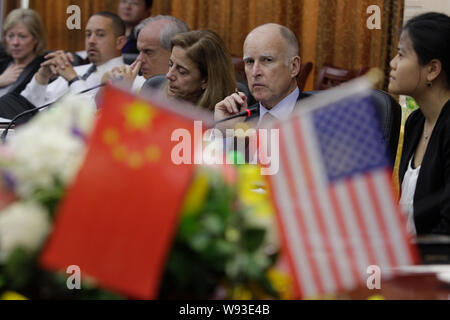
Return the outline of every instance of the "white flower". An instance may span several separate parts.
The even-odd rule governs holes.
[[[13,250],[20,247],[33,252],[39,249],[49,232],[51,227],[51,223],[49,215],[43,207],[35,203],[16,202],[0,212],[0,263],[5,261]]]
[[[56,182],[60,182],[65,186],[71,182],[78,170],[84,158],[85,148],[85,142],[82,138],[89,136],[94,120],[95,109],[92,105],[91,100],[78,96],[72,96],[68,95],[49,109],[40,113],[25,125],[19,127],[9,141],[7,146],[10,155],[7,159],[3,159],[6,163],[5,168],[12,176],[16,184],[16,192],[22,197],[27,197],[37,190],[48,189],[56,186]]]

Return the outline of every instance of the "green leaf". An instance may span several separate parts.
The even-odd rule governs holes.
[[[251,228],[253,229],[248,229],[244,231],[243,240],[244,238],[244,246],[247,251],[252,252],[258,249],[263,244],[266,231],[265,229],[257,228]]]
[[[24,289],[31,280],[36,270],[36,256],[20,246],[12,251],[8,257],[4,267],[4,275],[7,279],[8,284],[11,290],[18,291]]]

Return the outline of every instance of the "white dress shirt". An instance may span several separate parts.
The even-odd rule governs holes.
[[[69,88],[68,82],[61,76],[49,84],[45,85],[38,84],[35,75],[27,86],[21,93],[21,94],[37,107],[53,102],[69,92],[76,94],[84,90],[100,84],[104,73],[118,66],[125,65],[122,56],[114,58],[99,66],[97,68],[85,81],[81,79],[72,83]],[[93,64],[84,65],[73,67],[80,79]],[[98,91],[98,89],[94,89],[84,94],[93,99]]]
[[[258,125],[260,124],[265,114],[269,113],[276,118],[280,120],[285,120],[289,118],[295,106],[300,93],[298,86],[297,88],[272,108],[270,109],[265,108],[261,103],[259,103],[260,107],[260,112],[259,116]]]
[[[409,162],[407,171],[405,173],[401,187],[401,196],[399,204],[403,211],[406,215],[407,227],[408,232],[412,235],[416,235],[416,232],[414,218],[414,197],[417,181],[421,166],[415,167],[417,168],[412,168],[412,157]]]
[[[146,80],[143,76],[139,76],[139,74],[135,79],[132,86],[132,92],[134,92],[139,93],[142,88],[142,87]]]
[[[260,111],[259,117],[258,121],[257,126],[259,126],[265,114],[269,113],[273,116],[279,120],[284,120],[288,119],[293,111],[300,93],[298,87],[276,105],[270,109],[265,108],[261,103],[259,103]],[[225,152],[228,153],[234,149],[234,137],[224,137],[225,143]],[[251,159],[251,162],[254,162],[258,154],[255,152]],[[211,138],[212,140],[215,138]]]

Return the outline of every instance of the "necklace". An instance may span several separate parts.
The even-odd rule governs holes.
[[[425,144],[427,143],[430,136],[430,130],[432,133],[433,128],[428,128],[429,130],[426,129],[424,124],[423,134],[424,138],[424,142]]]

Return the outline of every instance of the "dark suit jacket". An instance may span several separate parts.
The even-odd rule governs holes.
[[[137,39],[135,36],[135,28],[133,28],[130,34],[127,38],[127,42],[126,43],[122,49],[122,53],[125,54],[125,53],[132,54],[139,54],[139,52],[137,48]]]
[[[26,86],[31,80],[34,75],[38,70],[40,68],[40,64],[44,61],[44,56],[38,56],[27,65],[13,85],[9,88],[8,92],[15,92],[20,94],[25,88]],[[12,59],[9,55],[0,59],[0,75],[7,69],[8,65],[12,62]]]
[[[417,234],[427,234],[431,233],[440,234],[446,234],[450,235],[450,99],[444,106],[440,114],[428,143],[428,146],[421,165],[414,196],[414,218]],[[407,169],[409,161],[413,155],[422,134],[425,119],[423,113],[419,110],[415,110],[408,118],[405,125],[404,141],[399,171],[400,184],[402,182]]]
[[[7,54],[2,43],[0,43],[0,61],[6,57],[7,55]]]

